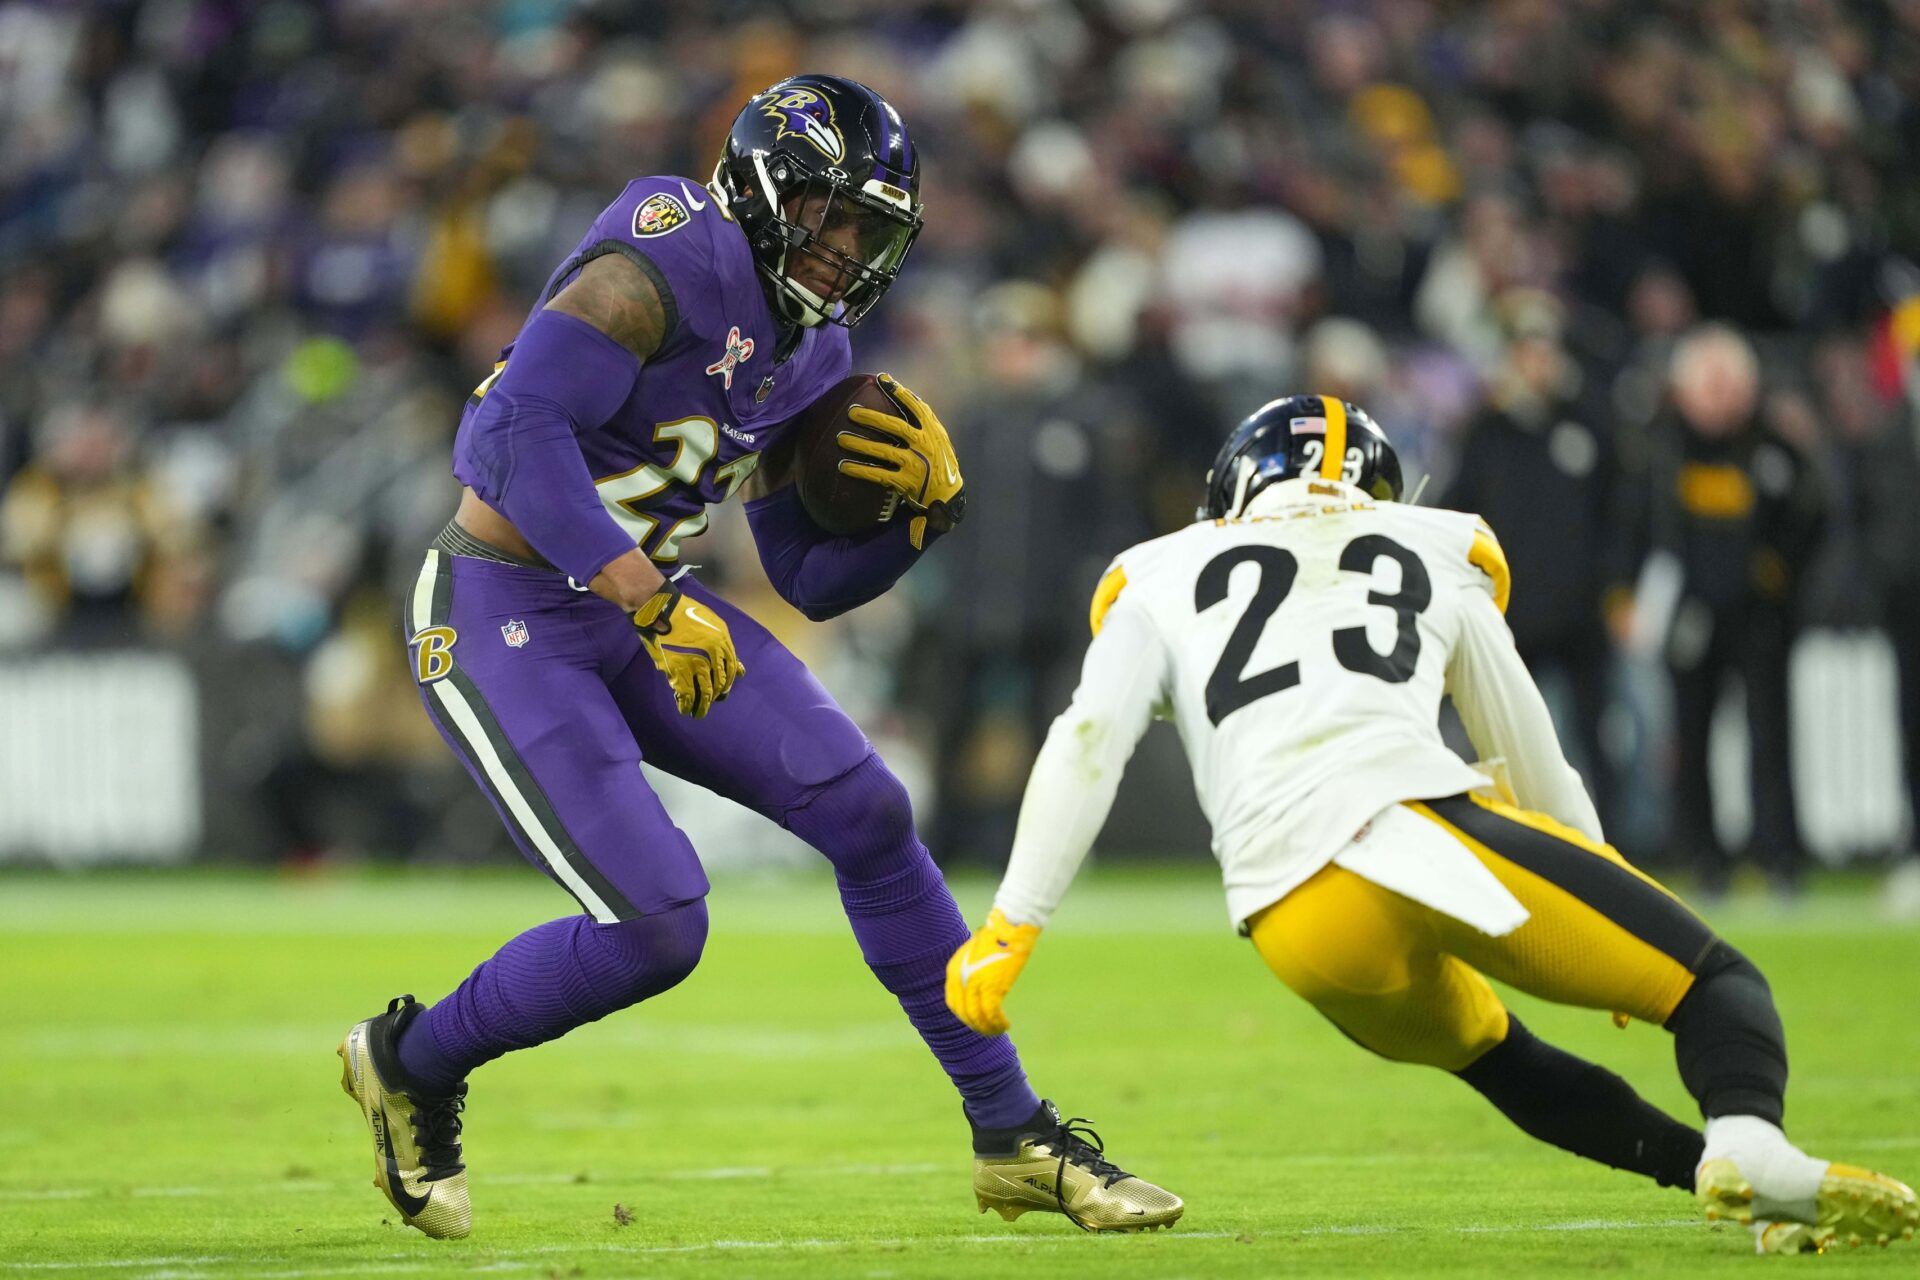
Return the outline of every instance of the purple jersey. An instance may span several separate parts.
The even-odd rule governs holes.
[[[667,335],[643,367],[631,395],[607,423],[580,432],[579,443],[604,507],[656,563],[677,563],[682,542],[707,528],[706,506],[732,497],[755,468],[761,454],[808,404],[851,371],[847,330],[831,323],[807,331],[786,360],[774,363],[779,334],[743,233],[704,185],[676,176],[637,179],[601,214],[546,286],[536,312],[596,257],[617,251],[636,263],[654,282],[665,310]],[[469,399],[454,446],[454,474],[475,488],[484,472],[474,450],[474,423],[485,413],[486,393],[513,355],[509,344],[492,374]]]

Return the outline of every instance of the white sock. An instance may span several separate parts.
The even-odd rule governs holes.
[[[1815,1222],[1817,1196],[1829,1163],[1806,1155],[1791,1143],[1777,1125],[1755,1116],[1737,1115],[1712,1118],[1706,1125],[1702,1162],[1723,1158],[1731,1160],[1753,1187],[1755,1218]]]

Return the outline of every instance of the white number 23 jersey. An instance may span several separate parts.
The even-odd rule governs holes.
[[[1599,836],[1591,802],[1561,753],[1545,709],[1501,618],[1508,587],[1505,560],[1490,530],[1473,515],[1375,501],[1348,485],[1298,478],[1268,487],[1238,519],[1202,522],[1124,552],[1108,571],[1093,604],[1094,637],[1073,703],[1055,724],[1029,782],[1008,874],[997,902],[1011,919],[1043,924],[1104,820],[1126,760],[1151,716],[1170,716],[1179,730],[1226,882],[1230,915],[1236,923],[1285,895],[1331,860],[1376,813],[1400,801],[1457,794],[1488,782],[1441,741],[1437,712],[1449,691],[1483,760],[1503,759],[1516,800]]]

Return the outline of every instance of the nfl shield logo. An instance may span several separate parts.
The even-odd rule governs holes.
[[[506,644],[510,647],[517,649],[525,646],[529,639],[529,632],[524,620],[510,620],[500,628]]]

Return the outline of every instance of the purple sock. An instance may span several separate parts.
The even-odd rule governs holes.
[[[510,1051],[545,1042],[673,987],[694,970],[708,933],[705,901],[695,900],[661,913],[603,925],[583,915],[551,921],[516,936],[476,969],[454,992],[413,1020],[397,1048],[402,1067],[414,1083],[432,1092],[450,1089],[476,1067]]]
[[[1039,1106],[1009,1037],[983,1037],[963,1025],[945,1005],[945,964],[970,933],[937,867],[913,831],[910,802],[903,787],[875,754],[785,815],[783,824],[833,860],[843,904],[864,958],[882,984],[896,996],[910,1020],[961,1093],[968,1116],[981,1128],[1011,1128],[1029,1119]]]

